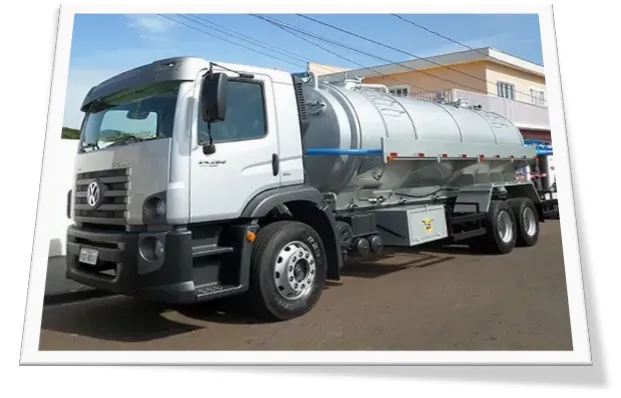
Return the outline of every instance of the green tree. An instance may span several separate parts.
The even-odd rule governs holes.
[[[79,139],[80,133],[80,131],[76,129],[65,127],[62,128],[62,133],[61,138],[64,139]]]

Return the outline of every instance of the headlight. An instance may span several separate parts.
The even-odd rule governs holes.
[[[155,211],[158,216],[163,217],[166,213],[166,205],[165,201],[161,200],[158,199],[155,205]]]
[[[146,223],[156,223],[164,221],[166,216],[167,208],[166,201],[163,199],[155,196],[148,199],[144,202],[143,215]]]

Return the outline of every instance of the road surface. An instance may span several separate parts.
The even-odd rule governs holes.
[[[457,248],[422,252],[398,252],[381,261],[348,264],[341,283],[330,283],[315,309],[306,316],[288,322],[264,324],[246,316],[230,301],[176,308],[167,308],[116,296],[45,306],[43,311],[40,349],[45,350],[436,350],[572,350],[572,345],[559,220],[543,223],[539,245],[532,248],[520,248],[505,256],[489,256],[473,255]]]

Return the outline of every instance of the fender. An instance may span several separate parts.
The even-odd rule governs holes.
[[[323,202],[324,196],[314,187],[307,185],[295,185],[291,186],[281,187],[264,191],[260,193],[250,200],[240,215],[241,218],[259,218],[265,216],[273,209],[279,205],[287,202],[298,201],[308,201],[314,203],[319,206]]]
[[[335,226],[335,219],[330,205],[325,202],[323,194],[314,187],[307,185],[293,185],[264,191],[254,197],[247,205],[241,215],[242,218],[256,219],[265,216],[273,209],[282,204],[288,204],[289,210],[294,214],[295,218],[314,227],[321,236],[325,239],[324,243],[329,259],[327,274],[328,279],[340,280],[340,270],[343,265],[343,257],[341,253]],[[325,215],[324,219],[321,214]]]

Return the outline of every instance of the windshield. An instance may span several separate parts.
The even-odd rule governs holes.
[[[91,151],[115,145],[121,145],[148,140],[172,137],[173,126],[178,92],[180,82],[166,82],[142,88],[132,88],[98,100],[89,106],[82,130],[82,151]]]

